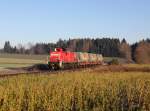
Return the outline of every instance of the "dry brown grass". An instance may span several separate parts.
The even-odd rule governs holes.
[[[129,110],[133,111],[140,110],[145,110],[150,111],[150,77],[149,73],[139,72],[99,72],[95,71],[91,72],[92,69],[88,70],[85,70],[73,72],[60,72],[60,74],[54,75],[36,75],[38,76],[32,75],[25,75],[13,77],[9,78],[9,77],[0,79],[0,110],[7,111],[28,111],[26,110],[33,111],[90,111],[125,111]]]

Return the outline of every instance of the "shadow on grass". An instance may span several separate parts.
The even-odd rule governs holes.
[[[34,70],[35,71],[36,70],[40,71],[38,70],[45,71],[49,70],[49,68],[47,64],[35,64],[35,65],[28,67],[24,68],[29,71],[33,71]]]
[[[34,65],[23,67],[16,67],[18,68],[14,67],[8,67],[4,69],[12,70],[13,72],[13,70],[16,71],[21,71],[19,70],[28,71],[45,71],[49,70],[49,68],[47,64],[34,64]]]

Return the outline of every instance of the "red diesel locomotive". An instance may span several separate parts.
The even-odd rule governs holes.
[[[64,50],[66,49],[60,48],[55,48],[55,51],[51,52],[50,51],[50,55],[48,63],[50,69],[61,69],[67,67],[75,67],[84,66],[93,65],[102,64],[103,62],[103,58],[101,54],[96,54],[81,52],[71,52]]]

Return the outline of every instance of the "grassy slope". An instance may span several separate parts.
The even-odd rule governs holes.
[[[43,75],[33,76],[35,75],[27,76],[20,76],[0,79],[0,100],[2,101],[0,106],[0,110],[12,110],[16,111],[23,110],[28,110],[32,111],[37,110],[60,111],[62,110],[67,111],[73,110],[90,111],[109,111],[133,110],[150,110],[150,77],[149,73],[134,72],[120,73],[115,73],[111,72],[103,73],[85,70],[86,71],[75,72],[62,74],[62,73],[55,75]]]

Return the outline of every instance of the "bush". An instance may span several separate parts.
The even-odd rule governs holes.
[[[109,65],[119,65],[119,63],[118,59],[112,59],[109,63]]]

